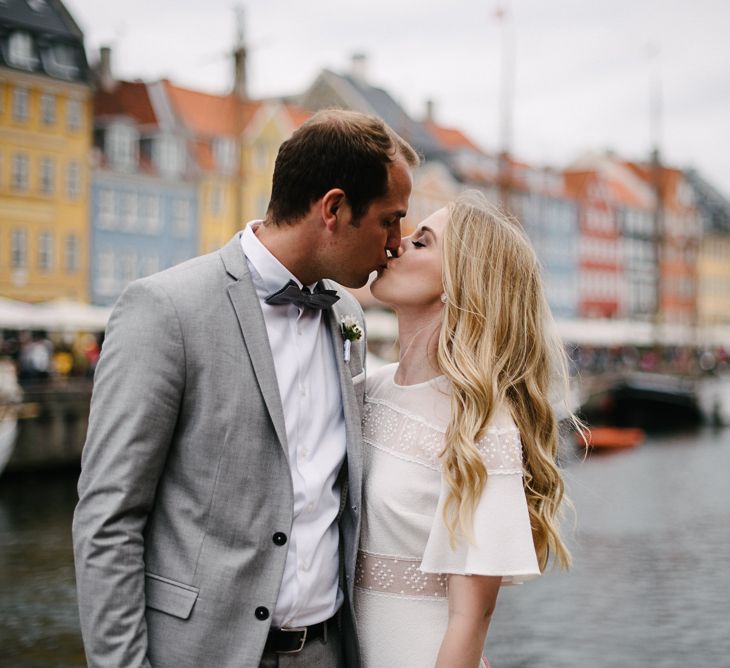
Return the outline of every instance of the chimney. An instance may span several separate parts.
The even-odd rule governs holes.
[[[112,73],[112,56],[111,47],[107,46],[101,46],[99,56],[99,61],[97,65],[97,76],[99,84],[102,90],[106,92],[111,92],[115,87],[116,83]]]
[[[431,99],[426,99],[426,109],[425,120],[431,122],[435,122],[435,102]]]
[[[246,49],[242,46],[238,46],[234,52],[234,79],[233,92],[241,99],[247,99],[247,94],[246,60],[247,58]]]
[[[351,61],[351,76],[359,83],[365,85],[367,81],[366,71],[367,67],[367,56],[363,53],[353,53]]]

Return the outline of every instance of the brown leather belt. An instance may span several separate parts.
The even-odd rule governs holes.
[[[270,628],[264,650],[281,654],[291,654],[300,652],[309,641],[322,637],[327,638],[327,624],[334,623],[335,617],[319,623],[304,627],[280,628]]]

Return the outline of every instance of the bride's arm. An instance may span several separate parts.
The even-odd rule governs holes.
[[[501,583],[501,577],[479,576],[449,575],[449,616],[447,629],[440,648],[436,663],[436,668],[475,668],[479,665],[487,632]]]

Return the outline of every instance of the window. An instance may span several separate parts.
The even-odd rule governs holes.
[[[104,188],[99,190],[99,206],[98,227],[102,229],[113,229],[114,225],[114,204],[115,194],[112,190]]]
[[[52,269],[53,259],[53,238],[51,232],[44,232],[39,235],[38,252],[38,266],[41,271],[49,271]]]
[[[41,97],[41,120],[44,125],[52,125],[55,123],[56,115],[56,99],[54,95],[45,93]]]
[[[11,265],[13,269],[25,269],[27,265],[27,235],[25,230],[14,230],[11,237]]]
[[[230,173],[235,169],[236,155],[236,146],[234,140],[229,138],[216,138],[213,143],[214,158],[219,169],[225,173]]]
[[[180,198],[178,198],[173,201],[173,233],[175,237],[184,239],[189,237],[190,233],[190,209],[188,200]]]
[[[129,125],[121,124],[116,124],[109,127],[107,134],[106,150],[109,157],[115,168],[123,170],[130,170],[135,167],[137,160],[137,145],[138,135],[135,129]]]
[[[39,61],[31,36],[27,33],[23,32],[15,32],[10,35],[8,43],[9,51],[9,61],[12,66],[31,71],[38,67]]]
[[[45,68],[50,75],[67,80],[71,80],[78,76],[79,70],[76,50],[73,46],[62,44],[56,44],[44,50],[43,59]]]
[[[77,130],[81,128],[82,122],[82,112],[81,101],[74,99],[69,99],[67,102],[67,126],[69,130]]]
[[[120,216],[120,228],[127,231],[133,231],[136,225],[137,211],[137,195],[133,192],[124,192],[119,194]]]
[[[26,191],[28,188],[28,165],[29,161],[27,155],[22,153],[17,153],[13,155],[12,168],[12,189],[16,191]]]
[[[66,188],[68,197],[72,199],[76,199],[79,197],[81,188],[80,183],[80,171],[79,162],[73,160],[68,163],[66,173]]]
[[[64,261],[65,268],[67,272],[72,273],[78,271],[79,267],[79,238],[75,235],[68,235],[66,238],[64,253],[65,256]]]
[[[256,144],[254,151],[254,166],[256,170],[261,171],[265,170],[268,164],[268,148],[266,144]]]
[[[40,178],[40,189],[43,194],[53,194],[55,187],[55,161],[51,158],[45,158],[41,161]]]
[[[212,185],[210,193],[211,213],[216,216],[220,215],[223,210],[223,193],[222,188],[218,185]]]
[[[114,267],[115,259],[113,251],[109,250],[104,250],[98,254],[98,268],[97,275],[98,281],[97,288],[100,293],[105,294],[110,294],[114,292]]]
[[[140,196],[139,204],[141,209],[141,219],[144,230],[150,234],[154,234],[158,232],[160,228],[160,202],[158,196],[151,194]]]
[[[13,93],[13,116],[15,121],[27,121],[29,114],[29,91],[24,88],[14,88]]]
[[[164,175],[173,176],[180,174],[183,170],[185,166],[185,151],[183,143],[178,138],[171,136],[163,136],[157,139],[155,150],[156,162],[157,167]]]

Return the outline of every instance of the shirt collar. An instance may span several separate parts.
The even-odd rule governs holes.
[[[301,288],[302,284],[260,241],[253,230],[264,221],[254,220],[247,224],[241,235],[241,245],[245,256],[249,264],[253,280],[257,293],[261,297],[265,297],[279,290],[287,284],[289,280],[293,281]],[[309,288],[313,290],[317,283],[313,283]]]

